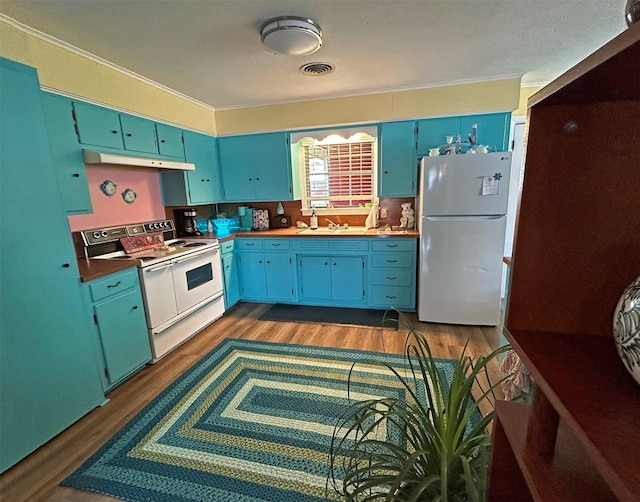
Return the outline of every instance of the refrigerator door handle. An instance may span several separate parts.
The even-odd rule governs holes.
[[[476,220],[480,221],[491,220],[495,220],[503,218],[507,215],[467,215],[445,216],[425,216],[426,219],[432,221],[472,221]]]

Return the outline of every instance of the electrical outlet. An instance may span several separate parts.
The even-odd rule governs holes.
[[[388,215],[387,210],[387,208],[380,208],[380,218],[382,219],[386,219]]]

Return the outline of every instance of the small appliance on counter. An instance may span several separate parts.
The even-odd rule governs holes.
[[[240,218],[240,224],[241,230],[245,231],[249,231],[253,229],[253,215],[254,209],[246,206],[238,206],[238,214]]]
[[[197,213],[195,209],[174,209],[174,215],[178,236],[183,237],[201,236],[203,233],[199,229],[196,217],[197,217]]]
[[[287,228],[292,226],[291,220],[291,216],[282,214],[284,215],[279,215],[271,216],[270,223],[272,228]]]

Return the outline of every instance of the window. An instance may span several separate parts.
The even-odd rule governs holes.
[[[298,141],[298,151],[302,188],[302,202],[303,214],[315,210],[324,214],[352,212],[358,214],[367,212],[364,206],[376,201],[377,138],[365,132],[359,132],[346,138],[342,135],[324,132],[326,137],[320,139],[306,136]],[[378,133],[374,128],[374,134]]]

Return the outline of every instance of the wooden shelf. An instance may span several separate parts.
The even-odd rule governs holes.
[[[558,433],[556,454],[550,457],[538,453],[526,446],[527,427],[531,406],[523,403],[500,401],[496,405],[496,419],[507,438],[515,460],[524,476],[528,489],[534,500],[566,502],[572,500],[596,500],[601,501],[616,500],[616,496],[611,491],[592,463],[588,461],[570,429],[562,421]],[[522,499],[522,493],[502,497],[503,500]]]
[[[615,349],[612,338],[591,336],[530,332],[510,332],[505,329],[505,334],[525,363],[540,389],[551,403],[583,452],[610,486],[612,490],[620,500],[638,500],[640,496],[640,470],[637,466],[637,456],[640,449],[640,388],[625,369]]]

